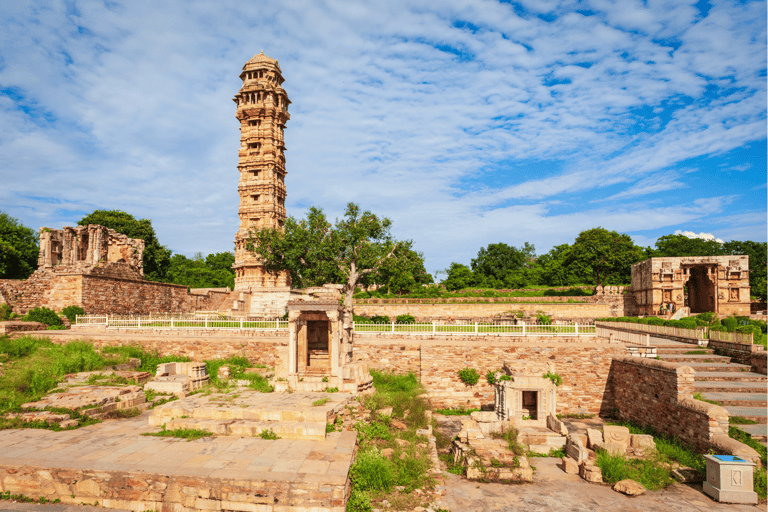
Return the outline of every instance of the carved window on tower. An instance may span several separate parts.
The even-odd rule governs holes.
[[[259,119],[255,120],[250,120],[249,123],[250,126],[260,126],[261,124],[261,120],[257,120]]]
[[[252,195],[252,200],[255,202],[259,202],[260,198],[260,195],[256,194],[257,195]]]
[[[248,145],[248,149],[254,150],[256,151],[260,151],[261,147],[261,143],[257,143],[249,143]]]
[[[739,299],[739,289],[737,288],[731,288],[730,291],[729,297],[729,301],[738,301]]]

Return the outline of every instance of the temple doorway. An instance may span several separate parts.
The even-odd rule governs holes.
[[[687,282],[687,293],[688,305],[691,309],[691,313],[699,313],[716,311],[716,305],[715,301],[716,287],[713,281],[714,277],[711,273],[710,267],[702,265],[696,265],[688,267],[689,278]]]

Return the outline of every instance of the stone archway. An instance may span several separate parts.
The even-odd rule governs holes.
[[[705,265],[691,265],[688,269],[687,291],[688,305],[693,313],[713,312],[717,310],[716,297],[716,285],[714,281],[715,275],[710,273],[709,267]]]

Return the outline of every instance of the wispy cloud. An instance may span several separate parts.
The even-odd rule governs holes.
[[[118,208],[153,220],[162,242],[183,253],[229,250],[237,227],[237,150],[240,138],[231,98],[240,86],[238,75],[243,63],[260,50],[280,60],[292,106],[286,132],[288,212],[300,216],[309,205],[323,206],[332,217],[339,215],[351,200],[394,219],[396,236],[414,239],[433,270],[472,257],[481,245],[501,241],[518,245],[530,240],[541,250],[573,240],[580,230],[599,225],[649,238],[681,229],[704,230],[715,215],[736,216],[740,207],[762,213],[761,220],[732,226],[762,226],[765,240],[765,202],[743,192],[765,181],[766,93],[766,19],[764,2],[712,2],[702,11],[693,2],[525,1],[513,5],[493,1],[259,2],[246,7],[235,1],[152,3],[140,0],[122,3],[11,3],[0,16],[0,158],[2,207],[31,226],[72,224],[93,208]],[[739,170],[739,184],[719,175]],[[46,202],[38,197],[57,197],[61,204]]]

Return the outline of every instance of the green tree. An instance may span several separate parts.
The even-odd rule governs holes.
[[[367,275],[378,272],[387,260],[394,257],[399,244],[390,235],[391,221],[386,218],[380,218],[369,211],[362,211],[356,203],[348,203],[343,219],[337,219],[335,225],[330,223],[321,209],[313,207],[308,210],[306,219],[298,220],[292,217],[287,218],[283,229],[266,228],[250,234],[249,248],[262,258],[266,270],[273,273],[288,271],[295,286],[303,287],[338,282],[343,283],[343,342],[352,343],[353,296],[357,286]]]
[[[503,287],[505,280],[510,273],[520,270],[530,264],[535,257],[535,250],[534,246],[526,242],[524,246],[519,249],[504,243],[489,244],[486,248],[481,248],[476,258],[471,261],[472,270],[479,284],[487,283],[488,287],[498,288]]]
[[[716,256],[729,254],[726,248],[719,242],[715,240],[706,240],[699,238],[690,238],[684,235],[671,234],[658,238],[655,244],[656,248],[651,257],[673,257],[696,256]]]
[[[576,267],[568,265],[568,258],[571,248],[570,244],[562,244],[552,248],[549,252],[538,257],[535,264],[540,277],[537,283],[549,286],[569,286],[586,283],[590,278],[580,274]]]
[[[105,226],[131,238],[136,238],[144,240],[145,244],[143,259],[144,274],[147,279],[157,281],[164,281],[168,280],[167,273],[171,263],[171,251],[164,246],[160,245],[150,219],[142,219],[138,220],[128,213],[117,210],[96,210],[79,221],[78,225],[96,224]]]
[[[18,220],[0,211],[0,279],[26,279],[36,270],[39,251],[39,245],[38,234],[32,229],[21,224]]]
[[[751,294],[765,301],[768,294],[768,289],[766,276],[768,267],[768,244],[765,242],[743,241],[730,241],[723,244],[727,254],[738,255],[745,255],[749,256],[749,279],[751,290]]]
[[[474,285],[475,277],[471,269],[465,265],[459,263],[453,262],[446,271],[447,275],[446,279],[441,282],[449,292],[467,288]]]
[[[378,284],[383,286],[387,292],[400,295],[412,292],[421,288],[423,284],[429,284],[433,282],[432,276],[426,272],[423,254],[412,249],[413,241],[405,240],[398,245],[392,258],[388,258],[382,265],[378,272],[369,274],[361,282],[365,285]]]
[[[234,256],[230,253],[221,253],[211,254],[204,258],[202,253],[197,253],[192,259],[180,254],[173,254],[167,274],[168,282],[189,286],[191,288],[213,288],[234,287],[234,273],[229,262],[234,262]]]
[[[631,276],[631,265],[641,260],[643,256],[643,250],[634,244],[632,240],[628,235],[598,227],[580,233],[568,253],[566,260],[567,266],[577,273],[590,277],[592,284],[599,285],[622,284],[629,283]]]

